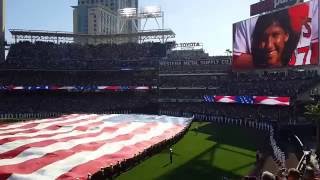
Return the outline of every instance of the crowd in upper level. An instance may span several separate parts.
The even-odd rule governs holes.
[[[65,86],[125,86],[157,86],[157,72],[153,70],[137,71],[40,71],[26,70],[22,71],[4,70],[0,70],[0,85],[29,86],[42,86],[46,85]]]
[[[58,113],[62,114],[75,113],[102,113],[110,111],[130,110],[131,112],[140,113],[148,113],[152,112],[152,107],[148,105],[157,100],[153,97],[156,97],[151,93],[136,93],[132,92],[128,93],[115,92],[107,93],[85,93],[51,92],[31,93],[20,92],[16,93],[0,93],[1,100],[0,105],[0,114],[15,113]]]
[[[135,43],[119,44],[104,44],[93,46],[95,45],[83,45],[71,43],[60,44],[56,44],[49,42],[37,42],[33,43],[29,42],[21,42],[11,45],[6,61],[7,62],[1,64],[0,68],[4,69],[8,68],[15,69],[67,69],[94,70],[117,69],[152,68],[156,67],[160,58],[166,56],[167,48],[171,47],[170,43],[163,44],[159,43],[147,43],[139,44]]]
[[[212,95],[242,95],[265,96],[288,96],[295,97],[300,93],[304,92],[319,82],[319,77],[316,70],[307,70],[303,71],[273,72],[265,72],[261,74],[256,73],[246,74],[242,73],[210,74],[201,74],[159,75],[159,85],[162,90],[162,94],[167,94],[171,98],[178,98],[182,96],[192,96],[193,93],[199,98],[200,98],[207,94]],[[194,92],[200,92],[197,94]]]
[[[211,57],[202,50],[181,50],[183,51],[170,50],[173,43],[147,43],[139,44],[135,43],[119,44],[89,45],[67,44],[56,44],[48,42],[20,42],[11,46],[7,59],[4,63],[0,64],[0,85],[59,85],[63,86],[70,85],[76,85],[147,86],[159,87],[160,99],[166,99],[170,98],[179,99],[202,99],[204,95],[223,95],[284,96],[297,97],[297,95],[306,91],[319,82],[318,71],[310,69],[292,69],[265,71],[256,71],[244,73],[231,71],[231,58],[228,56],[219,56]]]

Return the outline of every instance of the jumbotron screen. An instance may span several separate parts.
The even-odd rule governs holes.
[[[319,65],[319,0],[311,0],[311,1],[294,6],[264,15],[258,16],[233,24],[233,61],[232,66],[234,70],[244,70],[260,68],[277,68],[304,65]]]

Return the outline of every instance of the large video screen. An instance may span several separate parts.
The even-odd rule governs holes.
[[[232,66],[234,70],[244,70],[260,68],[277,68],[312,64],[317,66],[319,63],[319,10],[319,0],[311,0],[311,1],[297,5],[292,7],[268,14],[255,17],[233,24],[233,61]]]

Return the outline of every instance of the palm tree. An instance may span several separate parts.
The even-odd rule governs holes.
[[[227,55],[228,56],[229,56],[233,53],[232,52],[230,49],[226,49],[225,52]]]
[[[320,104],[319,102],[316,104],[312,104],[305,106],[306,110],[305,115],[309,116],[311,119],[315,121],[316,125],[316,146],[317,150],[320,150],[319,144],[320,136],[319,138],[320,134]]]

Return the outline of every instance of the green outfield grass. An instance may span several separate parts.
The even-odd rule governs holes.
[[[264,144],[265,137],[263,133],[254,130],[231,126],[220,126],[209,123],[201,123],[195,122],[192,125],[187,134],[178,143],[173,146],[173,163],[170,164],[168,149],[163,150],[162,152],[146,160],[137,166],[119,176],[117,179],[122,180],[160,180],[165,179],[180,180],[198,180],[215,179],[220,180],[224,176],[234,179],[239,179],[244,176],[249,174],[254,168],[255,164],[255,156],[257,148]]]

